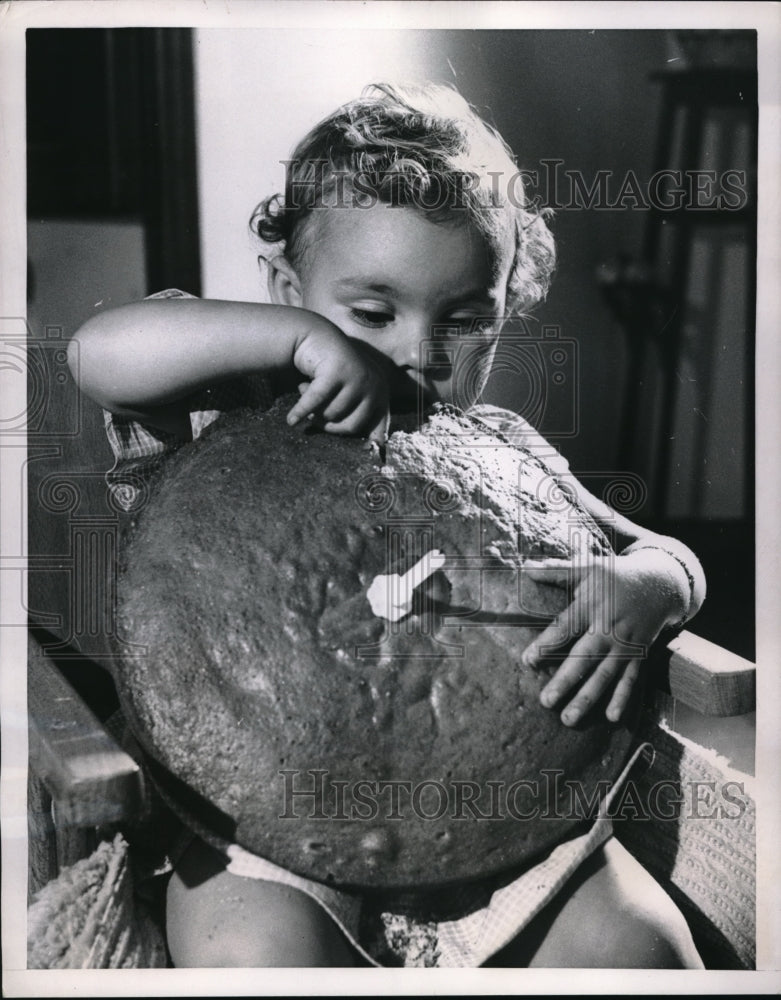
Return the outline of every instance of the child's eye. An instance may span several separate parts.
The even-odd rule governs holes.
[[[496,321],[491,317],[483,318],[472,315],[460,316],[453,317],[446,322],[445,327],[449,335],[454,336],[464,336],[468,335],[481,337],[493,335]]]
[[[353,307],[350,311],[352,318],[361,325],[371,328],[380,328],[389,325],[393,320],[393,315],[387,312],[379,310],[373,310]]]
[[[484,318],[472,323],[472,332],[476,335],[480,336],[491,337],[495,335],[497,326],[496,320],[492,318]]]

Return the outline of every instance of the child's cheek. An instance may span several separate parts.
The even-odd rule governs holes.
[[[449,382],[449,401],[466,410],[475,403],[481,395],[492,369],[496,347],[495,343],[485,346],[477,346],[461,349],[456,357]]]

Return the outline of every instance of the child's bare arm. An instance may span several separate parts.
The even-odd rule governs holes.
[[[550,659],[562,662],[540,695],[547,707],[560,706],[563,723],[574,726],[598,700],[606,699],[607,718],[617,722],[625,710],[640,673],[643,657],[664,628],[685,623],[696,613],[705,597],[705,577],[696,555],[678,540],[646,530],[610,509],[578,483],[570,482],[597,522],[612,535],[618,555],[577,563],[558,560],[524,564],[525,570],[536,580],[572,587],[573,601],[526,649],[523,659],[530,666]]]
[[[325,318],[307,310],[285,306],[198,299],[151,299],[102,312],[86,322],[74,337],[69,352],[70,367],[81,390],[108,410],[147,422],[186,439],[190,431],[185,399],[198,388],[253,372],[278,372],[295,369],[310,383],[291,412],[291,423],[314,412],[330,433],[366,433],[381,438],[387,416],[387,380],[378,363]]]

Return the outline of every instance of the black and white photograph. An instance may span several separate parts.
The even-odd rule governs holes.
[[[536,993],[778,992],[781,957],[779,752],[778,503],[779,3],[427,3],[234,0],[166,3],[14,0],[0,5],[0,395],[3,993],[8,996]]]

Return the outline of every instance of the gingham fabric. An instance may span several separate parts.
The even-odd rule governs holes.
[[[412,967],[478,967],[516,937],[543,907],[554,898],[578,867],[613,834],[612,822],[606,814],[596,819],[588,832],[557,846],[545,859],[503,887],[493,890],[490,881],[465,884],[449,894],[449,904],[455,915],[448,920],[426,919],[419,915],[421,901],[417,900],[412,912],[402,901],[394,899],[383,904],[300,877],[235,845],[226,847],[227,870],[234,875],[280,883],[298,889],[316,901],[330,916],[361,955],[372,965]]]

